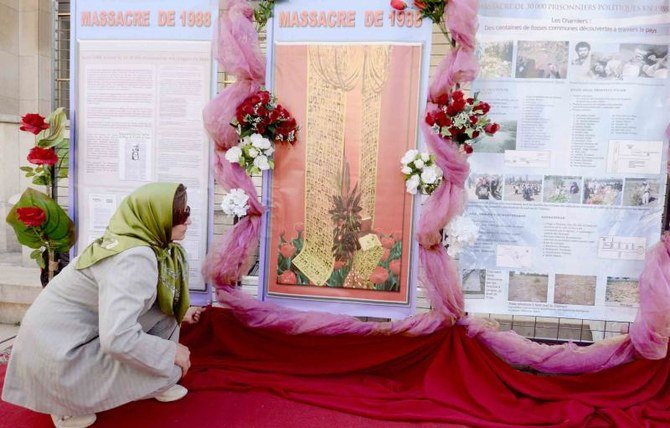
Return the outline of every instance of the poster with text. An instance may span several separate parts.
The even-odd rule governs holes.
[[[500,133],[477,142],[470,160],[471,174],[466,183],[469,202],[467,213],[480,227],[479,241],[459,258],[467,311],[621,321],[632,321],[639,305],[638,280],[644,265],[645,251],[660,240],[666,191],[668,104],[670,84],[668,77],[668,1],[632,1],[532,2],[513,0],[503,3],[481,2],[477,52],[481,62],[481,72],[472,89],[492,105],[490,117],[501,125]]]

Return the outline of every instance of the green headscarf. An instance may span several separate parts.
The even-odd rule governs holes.
[[[180,245],[171,241],[173,201],[178,185],[174,183],[153,183],[142,186],[123,200],[113,216],[103,236],[95,241],[82,252],[76,265],[76,269],[83,269],[91,266],[106,258],[138,246],[148,246],[155,252],[158,262],[157,300],[161,311],[168,315],[173,315],[180,323],[190,304],[189,299],[188,279],[189,271],[184,250]]]

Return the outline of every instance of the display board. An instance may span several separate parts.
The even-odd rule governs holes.
[[[122,199],[136,188],[148,182],[182,182],[187,188],[192,223],[183,244],[186,250],[190,267],[190,287],[196,304],[210,302],[208,289],[199,271],[206,254],[211,220],[209,205],[212,183],[209,170],[209,143],[202,124],[202,110],[216,88],[211,52],[214,25],[219,5],[214,0],[188,2],[166,1],[158,3],[153,1],[77,1],[73,6],[72,71],[73,164],[74,169],[71,198],[78,233],[76,251],[80,251],[104,233],[109,219]]]
[[[466,183],[469,200],[467,214],[482,228],[476,245],[460,257],[467,311],[472,312],[548,316],[606,320],[633,321],[638,305],[638,278],[643,268],[645,251],[660,239],[666,190],[667,143],[664,132],[668,123],[668,1],[588,1],[564,3],[510,0],[504,3],[482,2],[477,47],[482,69],[472,88],[492,105],[491,117],[502,126],[498,133],[475,144],[475,153],[470,157],[471,174]]]
[[[291,307],[366,316],[403,317],[413,312],[418,263],[413,229],[418,207],[406,191],[398,163],[406,151],[419,145],[418,121],[426,98],[432,27],[431,21],[420,21],[418,11],[399,12],[391,8],[388,1],[346,1],[338,3],[300,0],[277,3],[268,36],[268,85],[283,105],[293,114],[301,128],[295,146],[276,146],[275,171],[264,182],[265,203],[272,209],[264,216],[264,231],[261,248],[262,298]],[[355,212],[360,218],[360,227],[354,237],[344,224]],[[358,243],[358,248],[347,256],[342,255],[346,240]]]

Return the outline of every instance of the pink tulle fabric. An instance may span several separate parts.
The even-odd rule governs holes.
[[[479,65],[477,59],[473,50],[456,47],[446,54],[437,67],[434,78],[429,87],[429,101],[435,102],[438,96],[448,92],[454,85],[473,81],[479,70]]]
[[[445,17],[446,25],[452,37],[458,45],[462,46],[472,51],[475,46],[475,37],[478,24],[477,18],[478,8],[478,0],[448,0],[445,10]]]
[[[258,201],[258,197],[255,187],[243,169],[237,164],[232,164],[225,159],[223,152],[216,152],[215,157],[215,174],[218,183],[222,185],[228,191],[234,188],[239,188],[249,195],[249,208],[246,216],[242,218],[214,246],[207,255],[202,271],[204,278],[210,282],[219,286],[228,285],[235,285],[241,276],[247,272],[251,262],[249,257],[250,250],[256,248],[259,242],[261,219],[264,208]]]
[[[549,345],[537,343],[519,335],[513,331],[498,331],[498,324],[485,319],[470,317],[464,317],[458,324],[465,326],[470,337],[475,337],[486,345],[505,361],[514,366],[521,368],[530,368],[544,373],[557,374],[574,374],[595,372],[634,360],[636,353],[628,335],[623,335],[600,341],[588,346],[578,346],[573,343],[566,343],[558,345]]]
[[[349,316],[309,311],[298,311],[267,302],[261,303],[252,299],[244,292],[238,289],[224,287],[217,290],[217,300],[226,306],[231,308],[237,317],[246,324],[253,327],[275,330],[290,334],[308,334],[331,335],[345,334],[366,335],[381,335],[402,334],[414,336],[428,334],[438,330],[446,325],[451,325],[450,321],[436,311],[406,318],[398,321],[384,322],[372,322],[362,321]]]
[[[665,234],[657,245],[647,252],[644,269],[639,282],[640,307],[635,321],[630,329],[630,336],[636,350],[645,359],[660,359],[665,357],[668,349],[668,336],[670,336],[670,235]]]
[[[246,0],[228,0],[223,3],[218,25],[218,41],[214,45],[214,55],[223,70],[235,76],[240,80],[244,79],[262,83],[265,81],[265,62],[259,47],[258,34],[253,21],[253,6]]]
[[[235,130],[230,124],[235,117],[235,112],[238,105],[242,103],[245,99],[259,89],[262,84],[257,82],[243,79],[237,81],[223,90],[206,105],[203,111],[203,120],[204,126],[208,134],[215,144],[217,150],[224,151],[238,144],[238,136]]]
[[[421,120],[421,127],[429,148],[435,154],[437,163],[444,172],[445,181],[427,200],[422,210],[417,235],[419,244],[420,276],[433,306],[434,311],[392,322],[364,322],[350,316],[299,311],[256,300],[233,286],[243,273],[249,252],[257,244],[260,233],[260,217],[264,209],[257,201],[257,194],[250,179],[239,166],[228,163],[223,156],[225,151],[237,143],[237,135],[229,125],[237,105],[264,83],[264,62],[258,52],[258,37],[250,20],[251,11],[245,0],[228,0],[224,6],[216,55],[225,71],[235,74],[239,80],[216,97],[204,111],[206,127],[216,144],[215,171],[218,182],[227,188],[242,188],[251,196],[249,215],[236,224],[211,251],[204,264],[203,273],[217,287],[217,300],[232,309],[237,317],[250,326],[273,329],[292,334],[307,333],[325,335],[350,334],[364,335],[379,334],[400,334],[417,335],[428,334],[457,322],[466,327],[469,335],[483,342],[510,364],[553,374],[572,374],[597,371],[630,361],[639,355],[648,358],[662,358],[666,355],[670,325],[670,246],[668,237],[650,250],[640,285],[640,312],[629,334],[601,341],[590,346],[580,347],[570,343],[550,346],[533,342],[510,331],[500,332],[496,323],[466,316],[457,265],[441,245],[441,229],[464,209],[464,184],[469,172],[468,160],[453,143],[443,141]],[[477,2],[469,0],[450,0],[447,4],[446,23],[458,45],[440,64],[429,90],[429,100],[433,100],[457,83],[465,83],[474,79],[479,67],[473,52],[476,23]]]

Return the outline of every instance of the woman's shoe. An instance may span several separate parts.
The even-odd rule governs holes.
[[[188,392],[186,388],[180,385],[176,384],[167,390],[153,397],[157,400],[161,402],[170,402],[178,400],[184,397]]]
[[[52,420],[56,428],[85,428],[91,426],[96,420],[96,414],[91,415],[75,416],[63,416],[51,415]]]

